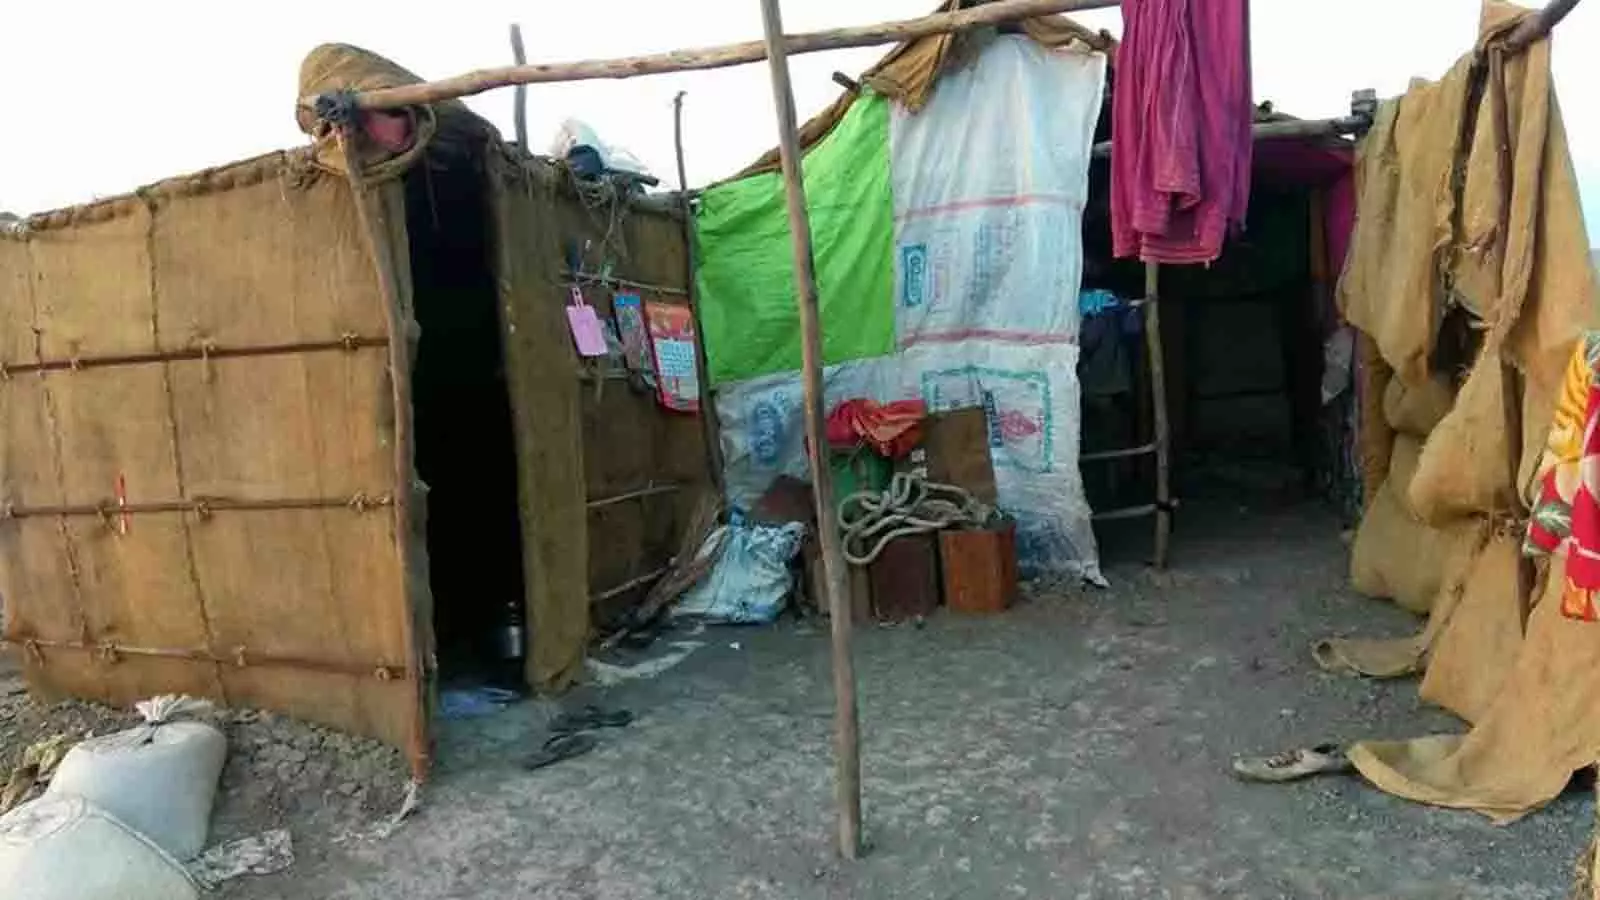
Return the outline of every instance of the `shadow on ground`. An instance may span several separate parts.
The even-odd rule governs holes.
[[[938,615],[925,626],[860,631],[858,659],[869,855],[859,864],[838,863],[831,850],[831,707],[826,633],[803,624],[669,636],[648,653],[659,657],[678,641],[699,643],[682,663],[662,675],[613,687],[604,700],[636,710],[637,724],[605,735],[598,751],[539,772],[524,772],[516,762],[541,740],[548,710],[537,703],[447,727],[425,811],[391,838],[306,846],[291,873],[235,884],[228,896],[359,898],[1101,898],[1555,898],[1564,896],[1573,861],[1588,836],[1589,803],[1575,794],[1517,825],[1498,829],[1476,815],[1414,806],[1342,777],[1276,788],[1238,784],[1225,773],[1231,755],[1305,743],[1456,729],[1453,719],[1418,706],[1414,683],[1374,683],[1323,675],[1309,662],[1308,643],[1330,633],[1398,634],[1415,627],[1414,619],[1344,591],[1344,552],[1335,522],[1302,509],[1184,521],[1171,575],[1115,565],[1108,592],[1049,592],[1002,616],[980,620]]]

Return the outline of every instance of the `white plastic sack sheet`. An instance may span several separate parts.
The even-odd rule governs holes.
[[[62,794],[47,794],[0,817],[0,893],[9,900],[196,900],[199,891],[179,863],[152,841],[80,797]]]
[[[174,720],[180,715],[205,707],[204,701],[165,695],[136,704],[147,723],[131,729],[82,741],[66,754],[50,784],[48,794],[79,795],[141,833],[179,860],[190,860],[204,848],[218,779],[226,756],[226,737],[210,724]]]
[[[724,547],[712,572],[687,593],[673,609],[673,616],[692,617],[720,624],[765,624],[775,620],[790,596],[795,582],[788,565],[799,552],[807,528],[799,522],[780,526],[752,525],[728,525],[715,530],[702,547],[701,554],[709,553],[722,540]]]
[[[1000,507],[1018,520],[1018,562],[1027,574],[1065,574],[1104,584],[1078,467],[1080,391],[1077,375],[1082,214],[1088,191],[1088,161],[1104,83],[1104,56],[1072,50],[1048,50],[1021,36],[994,37],[975,59],[944,74],[921,112],[895,108],[891,120],[891,161],[895,214],[896,329],[899,349],[894,355],[834,365],[824,371],[826,406],[859,396],[885,402],[920,397],[935,412],[974,405],[987,410]],[[778,474],[806,475],[799,373],[784,373],[723,386],[717,396],[730,505],[749,508]]]

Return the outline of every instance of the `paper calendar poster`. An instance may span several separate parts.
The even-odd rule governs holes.
[[[638,294],[616,294],[613,301],[614,316],[622,347],[622,353],[627,369],[642,376],[651,386],[655,386],[655,377],[649,336],[645,321],[643,306]]]
[[[645,306],[657,376],[660,402],[669,409],[684,412],[699,412],[699,388],[695,358],[695,333],[691,311],[686,307],[649,301]]]

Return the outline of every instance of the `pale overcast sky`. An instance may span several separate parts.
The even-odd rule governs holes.
[[[0,137],[0,210],[29,213],[123,192],[146,182],[302,142],[291,115],[298,67],[306,51],[320,42],[348,42],[380,52],[426,77],[441,77],[508,61],[507,23],[521,21],[531,61],[555,61],[618,56],[760,38],[758,0],[474,0],[427,6],[365,0],[280,0],[268,6],[157,0],[136,3],[54,0],[7,4],[0,49],[8,84],[4,135]],[[1375,87],[1383,97],[1402,92],[1411,76],[1437,77],[1472,44],[1479,0],[1254,0],[1252,37],[1256,97],[1304,118],[1343,114],[1355,88]],[[685,90],[689,181],[697,185],[732,173],[776,141],[766,68],[749,67],[529,89],[530,141],[541,151],[567,116],[586,120],[609,143],[628,147],[671,185],[673,168],[671,99]],[[1600,107],[1580,98],[1600,80],[1600,0],[1582,4],[1557,31],[1555,66],[1592,235],[1600,235]],[[934,7],[934,0],[787,0],[786,30],[800,31],[920,15]],[[828,78],[835,69],[855,75],[885,51],[881,47],[799,56],[792,62],[802,118],[831,100],[839,90]],[[509,135],[512,91],[504,89],[469,102]],[[1116,10],[1078,14],[1085,25],[1121,31]]]

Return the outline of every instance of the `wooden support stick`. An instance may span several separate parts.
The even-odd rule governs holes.
[[[1258,123],[1252,127],[1252,138],[1256,140],[1296,139],[1357,135],[1370,128],[1372,121],[1370,116],[1358,114],[1327,119],[1305,120],[1290,120]],[[1111,141],[1103,141],[1094,145],[1091,151],[1092,158],[1107,158],[1111,153],[1112,145]]]
[[[393,506],[397,563],[402,574],[407,609],[401,618],[403,637],[409,656],[409,668],[416,692],[415,705],[408,723],[408,756],[415,782],[424,781],[430,762],[426,699],[428,675],[422,661],[432,650],[421,646],[414,617],[419,607],[414,593],[425,588],[417,584],[418,572],[413,560],[413,541],[418,537],[413,516],[415,493],[411,347],[411,313],[401,291],[402,278],[392,244],[393,236],[384,209],[384,200],[366,180],[358,142],[362,136],[356,127],[345,125],[336,132],[339,148],[346,163],[358,220],[374,266],[386,316],[391,396],[394,411],[392,473],[394,480]]]
[[[731,45],[683,50],[617,59],[513,66],[479,70],[446,80],[360,92],[356,99],[360,109],[385,109],[428,104],[469,96],[505,86],[598,79],[619,79],[655,74],[718,68],[762,61],[768,55],[764,43],[754,41]],[[1118,7],[1121,0],[1000,0],[971,8],[867,26],[846,27],[786,37],[786,50],[792,54],[896,43],[932,35],[1067,12]],[[303,106],[315,106],[316,96],[301,98]]]
[[[1164,356],[1159,313],[1159,263],[1145,262],[1145,302],[1143,306],[1153,415],[1156,459],[1156,521],[1154,545],[1154,564],[1157,569],[1164,569],[1167,563],[1172,514],[1170,479],[1171,449],[1164,367]]]
[[[860,854],[861,810],[858,720],[851,642],[853,623],[829,469],[823,403],[821,328],[813,253],[804,186],[795,108],[778,0],[760,0],[779,132],[779,147],[793,251],[802,343],[803,394],[808,458],[817,513],[817,524],[827,606],[830,616],[835,709],[836,800],[838,850],[845,859],[856,859]],[[980,10],[1015,4],[1001,3]]]
[[[683,100],[686,92],[680,91],[674,96],[674,141],[685,250],[686,293],[696,336],[694,343],[696,371],[699,389],[700,419],[710,480],[720,495],[724,485],[718,421],[709,377],[705,345],[705,336],[696,289],[695,234],[691,197],[688,190],[683,135]]]
[[[1536,41],[1548,36],[1551,31],[1577,4],[1580,0],[1553,0],[1549,4],[1521,21],[1507,38],[1505,45],[1507,52],[1513,55],[1520,52]]]
[[[514,132],[521,153],[530,155],[531,151],[528,145],[526,114],[526,85],[519,84],[515,86],[514,99]],[[515,64],[520,67],[526,65],[526,54],[520,24],[513,23],[510,27],[510,40]]]

